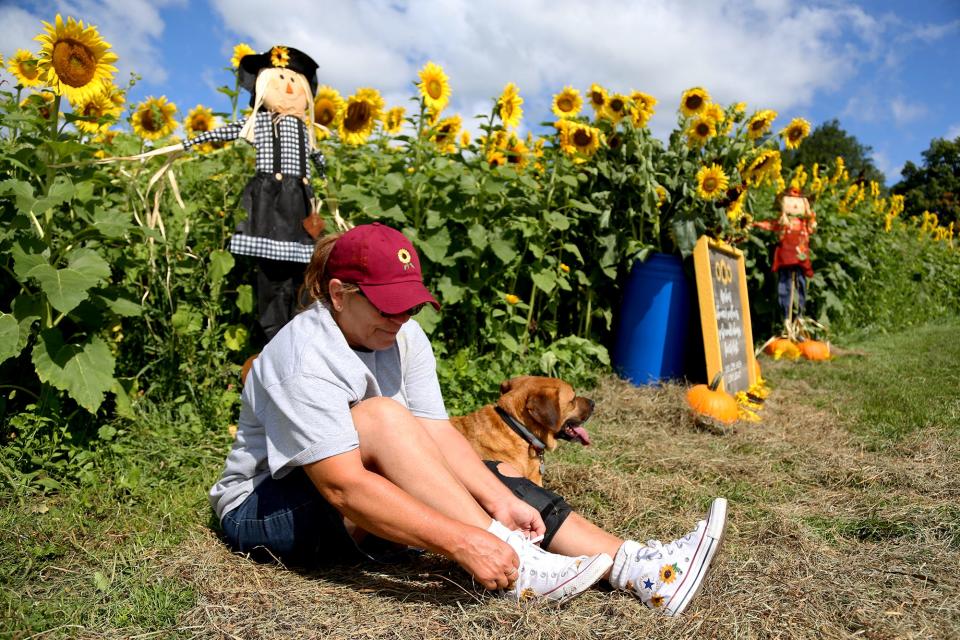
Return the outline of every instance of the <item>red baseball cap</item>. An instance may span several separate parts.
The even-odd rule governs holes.
[[[429,303],[439,311],[440,305],[423,284],[421,267],[418,255],[412,244],[401,232],[379,223],[372,223],[352,228],[337,239],[327,261],[326,270],[330,277],[358,285],[362,292],[377,309],[388,314],[402,313],[422,303]]]

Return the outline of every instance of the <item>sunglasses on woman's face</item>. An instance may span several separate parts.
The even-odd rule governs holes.
[[[397,313],[388,313],[381,310],[376,307],[363,292],[362,290],[358,289],[357,292],[360,296],[367,300],[373,308],[377,310],[381,317],[392,319],[396,319],[406,315],[411,317],[414,316],[424,309],[427,303],[421,303],[403,312]]]

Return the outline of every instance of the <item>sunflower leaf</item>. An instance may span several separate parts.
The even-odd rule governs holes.
[[[104,394],[112,388],[115,381],[113,375],[115,364],[114,358],[105,342],[98,337],[94,337],[84,344],[66,344],[59,330],[51,329],[41,333],[38,341],[32,352],[32,360],[40,380],[66,392],[91,413],[95,413],[103,402]]]

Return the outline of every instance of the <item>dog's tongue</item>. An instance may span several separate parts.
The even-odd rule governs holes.
[[[586,446],[590,445],[590,438],[585,428],[581,426],[574,427],[569,427],[575,436],[580,441],[582,445]]]

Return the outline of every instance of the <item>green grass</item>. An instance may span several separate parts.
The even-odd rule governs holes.
[[[960,321],[952,320],[916,327],[897,334],[872,336],[854,344],[841,346],[864,352],[865,356],[848,355],[836,358],[828,366],[815,362],[796,362],[795,366],[778,368],[777,375],[787,379],[803,379],[815,389],[814,405],[838,407],[843,415],[852,419],[852,429],[876,447],[886,447],[921,429],[941,428],[956,437],[960,433]]]

